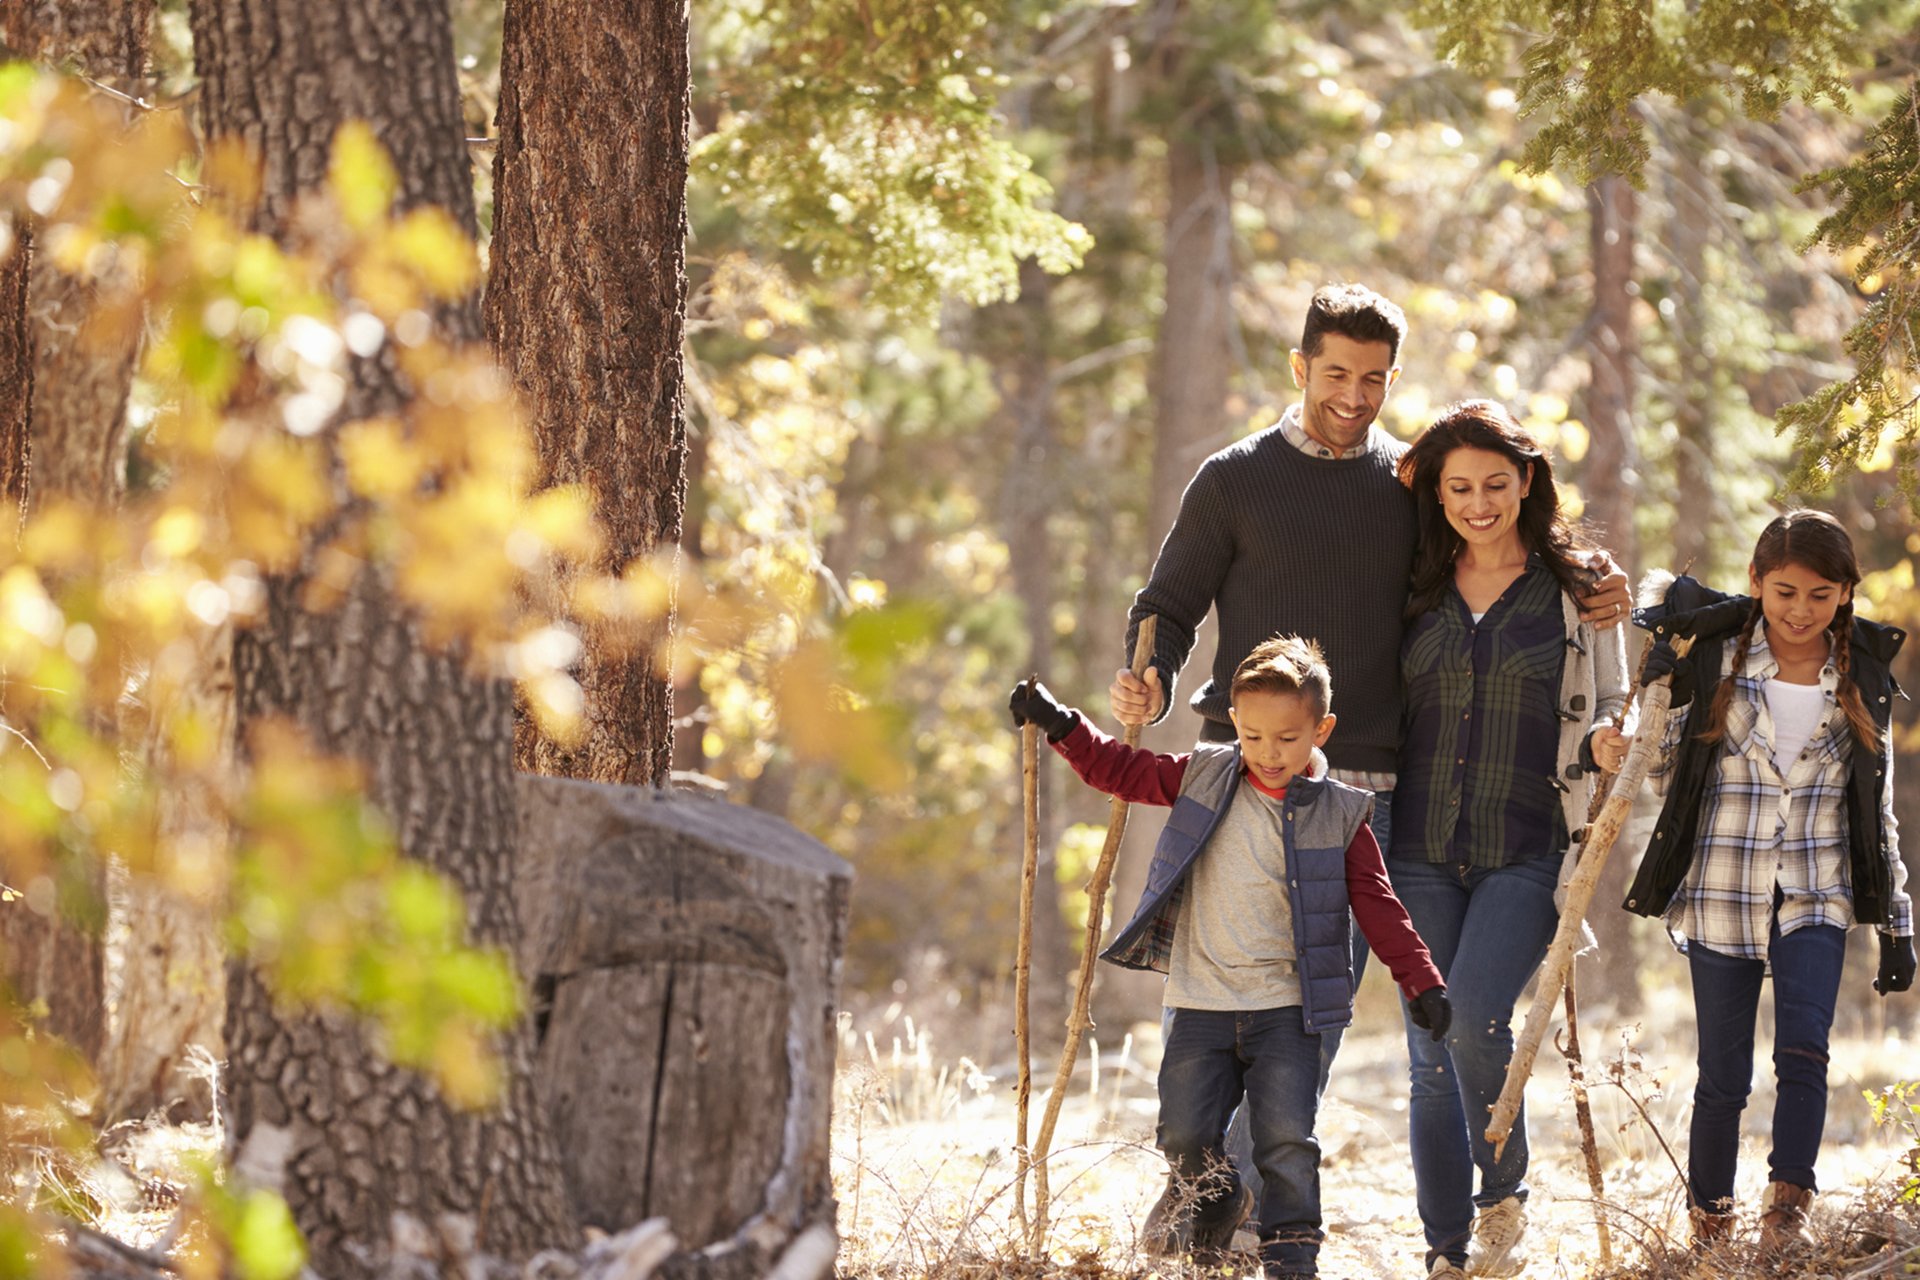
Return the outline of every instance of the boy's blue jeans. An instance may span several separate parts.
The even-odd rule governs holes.
[[[1322,1036],[1305,1031],[1300,1006],[1254,1011],[1171,1010],[1158,1081],[1160,1108],[1158,1144],[1180,1178],[1197,1182],[1203,1191],[1196,1207],[1197,1225],[1219,1220],[1239,1203],[1240,1181],[1223,1158],[1227,1122],[1244,1095],[1255,1165],[1263,1181],[1257,1209],[1263,1261],[1274,1271],[1313,1274],[1322,1237],[1319,1185],[1319,1147],[1314,1132],[1318,1098]]]
[[[1244,1109],[1236,1112],[1230,1124],[1227,1139],[1228,1155],[1242,1181],[1253,1190],[1257,1201],[1261,1194],[1260,1176],[1254,1165],[1251,1138],[1245,1113]],[[1384,856],[1389,853],[1391,846],[1391,792],[1379,793],[1369,825]],[[1328,1085],[1333,1062],[1343,1039],[1345,1027],[1331,1029],[1321,1034],[1321,1055],[1318,1084],[1323,1094]],[[1367,943],[1357,923],[1350,923],[1353,981],[1356,994],[1370,954]]]
[[[1827,1099],[1828,1046],[1845,955],[1846,931],[1832,926],[1806,926],[1782,937],[1775,922],[1769,940],[1775,1007],[1774,1061],[1777,1084],[1769,1162],[1769,1179],[1816,1190],[1814,1166],[1823,1133]],[[1766,962],[1716,952],[1694,941],[1687,949],[1696,1012],[1698,1078],[1689,1138],[1689,1190],[1693,1204],[1713,1211],[1732,1207],[1741,1115],[1751,1090],[1756,1017]]]
[[[1484,1135],[1488,1116],[1501,1091],[1513,1049],[1512,1014],[1520,994],[1544,957],[1559,921],[1553,900],[1560,858],[1543,855],[1499,868],[1464,867],[1407,859],[1388,860],[1389,880],[1445,979],[1453,1012],[1450,1030],[1440,1043],[1405,1018],[1410,1060],[1410,1143],[1417,1202],[1431,1259],[1442,1254],[1464,1266],[1476,1206],[1490,1207],[1509,1197],[1527,1198],[1528,1142],[1523,1108],[1498,1161]],[[1473,1192],[1476,1167],[1480,1190]]]

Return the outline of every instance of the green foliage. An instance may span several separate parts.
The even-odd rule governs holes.
[[[1899,1199],[1905,1203],[1920,1205],[1920,1082],[1903,1081],[1890,1084],[1877,1092],[1869,1090],[1863,1092],[1869,1103],[1872,1120],[1876,1126],[1899,1131],[1910,1145],[1900,1158],[1905,1169],[1899,1192]]]
[[[1539,0],[1416,0],[1414,20],[1434,30],[1437,50],[1480,75],[1503,73],[1510,39],[1519,38],[1523,71],[1517,91],[1522,114],[1540,116],[1543,124],[1526,145],[1523,162],[1536,172],[1565,165],[1584,183],[1611,172],[1639,179],[1651,151],[1636,99],[1660,92],[1684,102],[1716,86],[1732,89],[1751,118],[1770,119],[1790,100],[1845,105],[1853,23],[1837,0],[1789,0],[1761,5],[1737,0],[1650,4],[1642,0],[1590,0],[1572,5]]]
[[[753,50],[752,76],[729,80],[720,129],[696,145],[694,173],[769,221],[787,247],[803,250],[824,276],[865,278],[875,304],[925,318],[948,296],[979,305],[1017,293],[1019,260],[1031,258],[1055,274],[1077,267],[1092,241],[1083,228],[1046,209],[1051,193],[1026,156],[998,133],[988,90],[998,79],[987,61],[990,37],[1006,11],[1004,0],[959,0],[875,9],[860,0],[770,0],[733,13],[739,46]]]
[[[305,1243],[283,1198],[262,1189],[237,1189],[227,1186],[212,1167],[204,1166],[198,1171],[197,1193],[190,1210],[211,1228],[211,1247],[190,1248],[182,1269],[189,1276],[235,1275],[242,1280],[287,1280],[299,1273],[308,1258]]]
[[[1855,370],[1778,413],[1779,428],[1793,433],[1799,458],[1785,486],[1796,493],[1824,491],[1845,468],[1874,467],[1891,432],[1891,455],[1902,494],[1913,511],[1920,515],[1920,475],[1915,440],[1920,431],[1920,269],[1920,97],[1910,87],[1871,131],[1860,154],[1849,163],[1811,176],[1805,185],[1832,190],[1838,206],[1818,224],[1805,247],[1824,245],[1850,263],[1857,288],[1871,300],[1844,340]]]
[[[400,856],[390,825],[367,803],[359,774],[284,725],[256,726],[245,768],[223,743],[223,712],[208,704],[206,654],[259,615],[265,575],[306,563],[305,607],[332,608],[369,568],[384,575],[430,640],[462,644],[480,670],[519,676],[537,713],[559,733],[579,723],[561,620],[532,599],[634,624],[657,617],[664,603],[581,566],[599,545],[583,494],[563,489],[528,495],[532,446],[489,356],[439,341],[429,312],[477,284],[476,250],[443,213],[426,208],[393,217],[394,166],[363,126],[337,134],[327,189],[311,197],[300,225],[327,230],[284,243],[242,231],[258,183],[254,159],[235,147],[198,152],[178,111],[137,113],[77,82],[15,66],[0,70],[0,212],[34,222],[39,253],[97,289],[103,322],[148,326],[141,376],[155,414],[143,445],[155,478],[108,510],[50,495],[0,548],[0,666],[5,672],[0,774],[5,863],[18,885],[84,883],[77,870],[113,855],[161,888],[226,916],[229,942],[260,966],[279,997],[367,1015],[394,1059],[433,1072],[451,1099],[480,1106],[499,1083],[489,1039],[518,1014],[518,993],[505,956],[468,947],[459,890]],[[354,358],[382,353],[427,392],[395,416],[337,424]],[[43,1050],[0,1038],[0,1086],[30,1066],[51,1081]]]

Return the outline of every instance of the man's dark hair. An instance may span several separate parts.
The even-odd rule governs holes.
[[[1405,314],[1399,306],[1365,286],[1350,283],[1325,286],[1316,291],[1309,304],[1299,349],[1308,360],[1320,355],[1325,334],[1334,333],[1359,342],[1386,342],[1390,349],[1390,363],[1397,362],[1398,349],[1405,337],[1407,325]]]

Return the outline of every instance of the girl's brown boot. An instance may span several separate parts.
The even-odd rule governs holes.
[[[1696,1206],[1690,1210],[1691,1246],[1696,1253],[1704,1252],[1716,1246],[1729,1236],[1734,1222],[1734,1213],[1730,1210],[1715,1212]]]
[[[1811,1189],[1784,1182],[1769,1183],[1765,1208],[1761,1221],[1761,1249],[1770,1257],[1812,1246],[1813,1240],[1807,1228],[1809,1207],[1814,1194]]]

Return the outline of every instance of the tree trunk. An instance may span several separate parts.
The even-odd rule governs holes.
[[[374,1275],[398,1210],[429,1223],[451,1216],[471,1219],[483,1249],[511,1258],[572,1244],[576,1238],[558,1159],[532,1087],[530,1027],[503,1036],[504,1097],[493,1112],[457,1110],[427,1079],[383,1061],[358,1025],[345,1018],[278,1011],[257,974],[237,963],[228,974],[228,1136],[240,1170],[285,1195],[321,1274],[337,1277]],[[458,884],[466,896],[471,940],[513,949],[518,937],[513,886],[517,823],[512,774],[513,695],[504,683],[470,676],[460,653],[428,648],[376,569],[367,569],[331,613],[310,613],[300,606],[305,567],[268,582],[263,615],[235,644],[234,677],[239,724],[279,715],[297,722],[324,751],[358,761],[366,771],[369,799],[390,818],[402,850]],[[194,0],[190,9],[207,137],[245,139],[263,162],[258,228],[285,235],[296,198],[324,181],[333,134],[349,119],[364,119],[395,158],[402,207],[438,203],[472,234],[474,211],[445,0]],[[356,364],[346,413],[403,412],[409,395],[391,366],[375,359]],[[479,340],[476,308],[450,307],[441,319],[450,340]]]
[[[1049,526],[1054,490],[1062,473],[1055,440],[1051,330],[1052,278],[1031,260],[1021,263],[1019,300],[1001,309],[1011,341],[1000,380],[1006,392],[1002,409],[1012,421],[1014,441],[1001,492],[1001,524],[1011,555],[1011,571],[1025,617],[1029,646],[1025,669],[1056,682],[1053,614],[1057,602],[1056,557]],[[1038,855],[1033,912],[1032,990],[1036,1017],[1049,1036],[1067,1014],[1072,965],[1066,922],[1063,918],[1056,854],[1065,826],[1053,784],[1058,770],[1038,770]]]
[[[0,286],[0,486],[17,511],[30,511],[60,497],[103,506],[117,501],[124,477],[125,405],[139,342],[141,316],[126,305],[103,304],[95,285],[65,275],[32,249],[30,232],[20,227]],[[44,1028],[66,1040],[91,1062],[101,1062],[108,1040],[105,943],[106,879],[103,861],[89,853],[78,853],[53,872],[5,878],[29,879],[25,898],[0,906],[0,944],[16,996],[47,1009]],[[0,41],[19,56],[72,65],[83,74],[131,88],[147,68],[153,0],[38,0],[0,10]]]
[[[1605,543],[1631,575],[1639,568],[1632,516],[1637,462],[1633,433],[1637,350],[1632,313],[1636,292],[1634,247],[1637,200],[1632,186],[1621,178],[1610,175],[1587,187],[1594,289],[1590,329],[1590,378],[1584,414],[1591,441],[1580,474],[1586,519],[1598,526]]]
[[[1677,434],[1674,473],[1673,570],[1691,572],[1705,581],[1716,580],[1710,560],[1709,530],[1732,526],[1723,516],[1715,479],[1714,444],[1716,408],[1721,391],[1715,357],[1708,351],[1706,301],[1708,271],[1706,246],[1717,206],[1711,191],[1712,180],[1704,161],[1708,143],[1692,125],[1691,113],[1680,123],[1682,149],[1668,169],[1670,221],[1667,237],[1676,274],[1675,311],[1670,330],[1679,359],[1679,400],[1675,407]]]
[[[33,374],[33,342],[27,311],[33,249],[30,232],[16,224],[8,238],[10,247],[0,267],[0,501],[11,514],[11,519],[0,519],[0,528],[5,530],[10,540],[25,512],[31,464],[30,410]]]
[[[84,73],[106,81],[140,77],[147,71],[154,0],[11,0],[0,11],[0,41],[17,57],[38,61],[73,64]]]
[[[673,715],[672,768],[676,774],[705,775],[708,765],[705,748],[705,730],[710,716],[701,683],[701,663],[682,658],[680,676],[672,692]],[[712,426],[701,431],[689,431],[686,470],[686,499],[679,554],[691,575],[704,576],[708,555],[703,534],[708,504],[707,475]]]
[[[1167,201],[1164,248],[1165,303],[1154,353],[1155,434],[1148,549],[1137,571],[1144,575],[1177,514],[1184,490],[1205,457],[1230,442],[1227,414],[1233,336],[1234,246],[1230,209],[1235,170],[1222,162],[1211,136],[1175,127],[1168,136]],[[1142,745],[1163,752],[1189,751],[1201,732],[1202,720],[1186,706],[1186,696],[1211,676],[1218,628],[1208,624],[1202,629],[1182,675],[1182,691],[1166,718],[1143,732]],[[1114,894],[1117,915],[1130,910],[1142,891],[1150,853],[1171,811],[1141,807],[1130,821]],[[1128,1016],[1151,1017],[1160,1003],[1159,983],[1150,975],[1128,975],[1110,983],[1109,1004]],[[1115,670],[1126,656],[1116,655]]]
[[[690,68],[686,0],[633,4],[514,0],[507,5],[503,36],[491,272],[484,309],[489,336],[533,417],[542,485],[584,484],[607,541],[599,568],[617,573],[633,559],[676,546],[685,498],[682,348]],[[522,768],[554,775],[645,785],[663,782],[671,766],[671,686],[654,668],[655,653],[666,644],[670,619],[663,616],[638,636],[625,627],[588,635],[576,674],[588,699],[588,735],[577,747],[562,747],[523,716],[516,733],[516,758]]]
[[[1637,351],[1632,316],[1635,293],[1634,250],[1636,199],[1632,186],[1619,177],[1605,177],[1587,188],[1594,283],[1590,346],[1591,373],[1584,412],[1591,442],[1579,476],[1588,520],[1598,526],[1604,543],[1631,577],[1637,576],[1638,558],[1633,523],[1637,462],[1633,433]],[[1599,977],[1597,995],[1623,1014],[1638,1010],[1642,1003],[1632,917],[1622,910],[1599,911],[1593,923],[1605,962],[1593,969]],[[1625,895],[1632,859],[1620,858],[1608,864],[1598,894],[1603,901],[1619,902]]]
[[[809,1226],[834,1222],[828,1139],[839,968],[847,923],[852,868],[811,838],[755,810],[685,794],[523,776],[517,781],[524,837],[519,899],[527,905],[520,965],[535,977],[543,1008],[539,1079],[568,1158],[570,1186],[584,1222],[611,1230],[663,1215],[687,1251],[731,1238],[751,1256],[723,1265],[689,1264],[703,1273],[765,1275],[774,1251]]]

